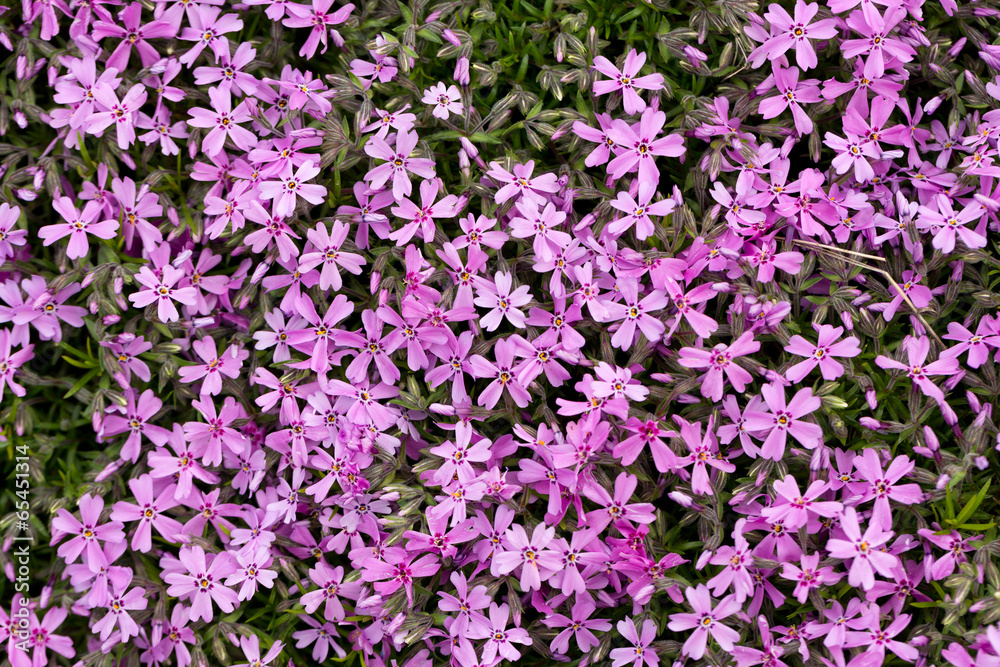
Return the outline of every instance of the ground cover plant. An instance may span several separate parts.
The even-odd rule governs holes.
[[[1000,110],[999,3],[907,0],[745,2],[560,0],[499,2],[25,0],[0,14],[0,422],[6,485],[0,497],[0,640],[13,667],[178,665],[551,665],[1000,665],[999,487],[996,483],[1000,345]]]

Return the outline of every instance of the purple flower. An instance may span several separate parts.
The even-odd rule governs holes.
[[[89,252],[88,234],[104,239],[115,238],[119,225],[117,221],[111,220],[96,222],[101,207],[96,201],[89,201],[80,212],[69,197],[59,197],[54,200],[52,205],[66,222],[41,227],[38,231],[38,236],[44,240],[43,246],[48,246],[60,239],[70,235],[66,256],[71,259],[85,258]]]
[[[488,633],[485,637],[478,637],[487,639],[483,651],[482,660],[483,664],[491,664],[497,656],[507,660],[516,661],[521,657],[521,653],[512,644],[517,643],[529,646],[532,642],[527,630],[516,627],[508,630],[509,615],[510,611],[506,603],[497,606],[494,602],[490,604],[489,617],[490,621]]]
[[[734,362],[735,358],[757,352],[760,348],[760,343],[755,340],[752,332],[745,332],[729,346],[720,343],[710,350],[699,348],[685,347],[680,350],[679,364],[688,368],[707,369],[700,379],[701,394],[715,402],[722,401],[727,377],[735,390],[742,393],[752,378],[751,374]]]
[[[663,88],[664,77],[657,73],[644,76],[637,76],[646,61],[646,53],[638,53],[633,48],[626,57],[621,71],[603,56],[596,56],[593,61],[593,68],[613,80],[610,81],[595,81],[593,87],[595,95],[601,95],[616,91],[621,91],[623,98],[623,105],[626,113],[631,115],[643,112],[646,108],[646,102],[637,94],[636,89],[659,90]]]
[[[819,397],[814,396],[810,388],[801,389],[793,397],[791,401],[786,404],[784,387],[779,384],[769,384],[761,387],[761,394],[770,412],[751,412],[744,415],[747,427],[750,431],[766,432],[767,436],[761,448],[761,456],[777,461],[781,460],[784,455],[787,437],[790,435],[803,446],[809,449],[813,449],[822,444],[822,428],[817,424],[806,421],[801,418],[819,409],[821,402]]]
[[[141,440],[143,435],[157,445],[162,446],[167,443],[171,431],[149,422],[157,414],[162,406],[162,402],[151,389],[147,389],[140,396],[136,390],[128,390],[127,395],[127,403],[122,415],[113,414],[105,417],[99,438],[125,433],[129,434],[120,453],[121,458],[135,463],[138,459],[141,449]]]
[[[159,494],[159,498],[154,497],[154,483],[152,477],[148,474],[129,480],[128,485],[137,503],[122,501],[115,503],[111,516],[111,521],[122,522],[139,522],[132,537],[131,548],[147,554],[152,549],[152,529],[155,528],[158,533],[170,542],[177,542],[177,537],[183,533],[183,526],[176,520],[162,513],[180,504],[174,498],[174,486],[170,485]]]
[[[214,554],[209,561],[205,552],[200,546],[181,547],[179,554],[182,570],[165,574],[162,579],[169,585],[167,595],[191,599],[191,620],[196,621],[200,619],[210,623],[213,619],[213,605],[217,605],[225,613],[231,613],[239,603],[237,593],[223,585],[223,579],[233,573],[236,569],[232,563],[232,558],[228,553]]]
[[[751,52],[749,56],[752,67],[759,68],[766,60],[775,61],[790,49],[795,48],[797,64],[804,70],[812,69],[818,65],[818,59],[811,40],[823,40],[832,38],[837,34],[836,19],[831,18],[812,22],[819,9],[819,3],[807,3],[802,0],[796,0],[793,18],[778,4],[770,4],[767,13],[763,16],[771,25],[770,34],[762,44]]]
[[[142,588],[127,589],[133,578],[131,569],[126,568],[128,572],[127,577],[112,580],[112,588],[111,597],[106,615],[92,626],[92,630],[99,634],[101,641],[107,641],[117,625],[120,632],[119,641],[125,643],[132,637],[139,635],[139,627],[128,612],[134,610],[141,610],[147,607],[146,591]]]
[[[856,357],[861,353],[860,342],[855,336],[836,342],[844,332],[844,328],[813,323],[813,328],[818,332],[818,339],[815,345],[799,335],[792,336],[785,348],[786,353],[807,357],[807,359],[792,366],[784,374],[786,379],[794,383],[800,382],[818,365],[824,380],[831,381],[843,375],[844,371],[843,365],[835,361],[834,357]]]
[[[491,572],[494,576],[505,575],[520,567],[521,573],[519,581],[522,591],[539,590],[543,580],[548,578],[561,569],[561,563],[558,553],[546,548],[553,540],[556,530],[540,522],[534,529],[530,540],[523,526],[515,524],[505,534],[503,540],[503,551],[494,554],[490,568]]]
[[[310,204],[317,205],[322,204],[327,194],[327,187],[317,184],[306,183],[320,173],[320,168],[310,161],[302,164],[297,171],[286,176],[280,176],[278,181],[264,181],[259,184],[260,197],[264,200],[273,200],[273,211],[276,215],[286,218],[293,217],[299,197],[303,199]]]
[[[843,539],[836,538],[828,540],[826,548],[831,557],[852,561],[848,579],[850,585],[867,590],[873,586],[875,571],[885,577],[893,577],[893,568],[899,565],[898,557],[878,548],[889,541],[894,533],[884,531],[880,526],[873,522],[869,525],[864,534],[862,534],[857,513],[853,507],[846,507],[842,513],[840,524]]]
[[[244,151],[250,151],[257,143],[257,136],[252,132],[238,125],[252,120],[246,101],[241,102],[233,109],[230,88],[213,87],[208,90],[211,106],[211,110],[196,108],[189,110],[191,117],[187,122],[192,127],[212,129],[205,135],[202,144],[202,151],[210,157],[223,152],[227,138],[231,139],[236,146]]]
[[[434,160],[410,157],[418,141],[417,132],[401,131],[396,135],[395,148],[391,148],[382,138],[375,136],[365,144],[365,153],[374,158],[383,160],[386,162],[370,170],[365,177],[373,190],[381,190],[386,183],[391,180],[393,196],[398,200],[410,196],[412,189],[409,172],[425,179],[434,178]]]
[[[713,608],[709,589],[701,583],[696,587],[688,587],[684,594],[695,613],[685,613],[671,614],[668,626],[670,630],[677,632],[695,629],[682,646],[682,654],[696,660],[704,655],[708,639],[712,636],[724,651],[732,651],[735,643],[741,638],[738,632],[721,623],[721,620],[730,616],[739,611],[740,606],[732,595],[725,597]]]
[[[136,281],[144,287],[139,292],[129,295],[129,299],[136,307],[143,307],[156,302],[158,318],[163,322],[173,322],[179,320],[179,314],[173,301],[193,307],[197,301],[198,290],[192,286],[177,288],[173,286],[183,277],[185,273],[168,264],[162,268],[162,277],[156,275],[146,266],[142,267],[134,277]]]
[[[861,455],[854,457],[854,467],[868,484],[860,483],[853,485],[855,492],[861,491],[860,500],[863,502],[874,499],[874,507],[870,522],[874,526],[878,526],[887,531],[892,528],[892,518],[889,500],[908,506],[922,502],[924,495],[918,484],[897,485],[898,481],[914,469],[915,465],[906,455],[895,457],[884,472],[878,454],[874,449],[865,449]]]
[[[113,544],[124,541],[123,524],[114,521],[99,526],[100,515],[104,507],[104,498],[84,494],[78,501],[81,516],[79,520],[65,509],[60,507],[52,521],[53,532],[51,544],[56,544],[69,534],[72,538],[60,546],[57,553],[68,564],[74,563],[81,554],[85,553],[84,562],[93,567],[108,565],[106,558],[98,543],[100,541]]]
[[[882,355],[877,356],[875,361],[879,368],[904,370],[915,386],[919,387],[923,394],[935,399],[941,405],[945,399],[944,393],[929,377],[937,375],[952,375],[960,369],[956,358],[942,356],[936,361],[929,363],[925,363],[930,347],[930,339],[924,336],[907,338],[901,347],[906,350],[908,360],[906,364]]]
[[[620,635],[627,641],[633,644],[633,648],[617,648],[610,651],[609,656],[612,660],[612,667],[621,667],[630,663],[635,667],[651,666],[659,664],[659,655],[648,647],[656,637],[657,626],[655,621],[648,619],[643,621],[641,635],[633,620],[627,617],[617,623],[616,627]]]
[[[135,125],[138,109],[147,101],[147,93],[143,84],[138,83],[133,86],[120,101],[110,84],[106,83],[94,87],[92,91],[93,97],[100,110],[93,113],[87,118],[87,132],[94,134],[102,133],[108,126],[115,125],[118,146],[123,150],[128,149],[136,140]]]

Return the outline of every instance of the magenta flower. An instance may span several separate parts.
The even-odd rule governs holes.
[[[134,2],[121,11],[118,16],[118,22],[102,20],[95,21],[90,36],[99,41],[107,37],[114,37],[122,40],[107,58],[104,65],[108,68],[123,72],[127,69],[131,53],[133,48],[138,51],[143,68],[149,68],[162,57],[155,47],[147,42],[151,39],[174,37],[175,31],[167,21],[155,20],[145,24],[141,24],[142,3]]]
[[[84,494],[78,501],[81,518],[78,519],[65,509],[60,507],[52,521],[53,531],[51,545],[58,543],[68,535],[73,537],[60,546],[57,553],[68,564],[74,563],[80,555],[86,551],[83,561],[92,567],[108,564],[105,555],[97,542],[101,541],[113,544],[124,541],[123,525],[115,521],[101,525],[99,523],[104,504],[103,498]]]
[[[793,595],[801,604],[805,604],[810,590],[816,589],[822,586],[833,585],[837,583],[843,578],[843,574],[835,572],[832,566],[818,567],[820,556],[818,553],[811,555],[803,555],[800,562],[801,567],[789,562],[784,563],[780,577],[796,582]]]
[[[418,557],[414,554],[408,554],[403,548],[389,547],[383,553],[384,560],[376,557],[369,557],[362,563],[362,580],[374,583],[374,589],[385,598],[401,588],[405,590],[408,602],[413,605],[413,583],[415,578],[428,577],[434,575],[441,567],[439,557],[430,553]]]
[[[636,89],[659,90],[663,88],[664,77],[657,73],[644,76],[637,76],[646,61],[646,53],[639,54],[633,48],[626,57],[621,71],[606,58],[602,56],[596,56],[593,61],[593,68],[611,79],[610,81],[595,81],[593,85],[594,94],[599,96],[615,91],[621,91],[624,109],[627,114],[635,114],[643,112],[646,108],[646,102],[637,94]]]
[[[243,29],[243,21],[234,13],[230,13],[220,16],[221,8],[207,4],[201,4],[194,7],[186,13],[191,27],[186,27],[180,32],[179,39],[195,42],[191,49],[180,56],[178,60],[182,64],[190,67],[197,58],[206,47],[211,48],[216,58],[229,55],[229,48],[228,41],[223,35]]]
[[[203,379],[201,390],[202,396],[216,396],[222,391],[222,376],[235,380],[240,374],[243,362],[249,357],[249,352],[238,345],[231,345],[222,356],[218,354],[216,344],[212,337],[207,336],[191,344],[195,352],[205,363],[181,367],[178,371],[182,382],[188,383]]]
[[[890,34],[896,26],[906,17],[907,9],[902,5],[892,5],[887,7],[883,17],[872,4],[867,4],[863,10],[856,10],[851,13],[846,22],[851,29],[864,36],[860,39],[844,40],[841,45],[844,58],[853,58],[864,54],[868,56],[865,62],[864,75],[870,78],[880,78],[885,72],[885,65],[887,61],[895,59],[900,63],[910,62],[916,55],[916,51],[908,43]]]
[[[818,365],[823,378],[828,381],[834,380],[843,375],[844,369],[842,364],[834,360],[835,357],[853,358],[861,354],[860,341],[855,337],[850,337],[835,343],[844,332],[844,328],[813,323],[813,328],[818,332],[818,339],[816,344],[811,343],[801,336],[793,335],[784,350],[788,353],[806,357],[805,361],[795,364],[784,373],[785,378],[795,384],[803,379]]]
[[[480,285],[479,294],[474,301],[476,306],[492,309],[479,319],[481,325],[488,331],[495,331],[505,318],[513,327],[524,328],[526,317],[519,308],[531,302],[530,289],[527,285],[522,285],[511,291],[513,283],[511,273],[497,272],[494,277],[495,282],[483,281]]]
[[[776,64],[774,70],[774,81],[778,94],[761,101],[759,108],[759,112],[764,119],[771,119],[777,117],[787,109],[791,110],[796,130],[800,136],[809,135],[813,129],[813,122],[804,109],[802,104],[815,104],[821,100],[821,94],[818,86],[819,80],[811,79],[799,81],[799,70],[795,67],[783,68]]]
[[[933,232],[932,246],[947,254],[954,251],[957,237],[967,247],[971,249],[984,248],[987,243],[986,237],[974,230],[965,226],[970,223],[980,221],[988,209],[973,200],[957,213],[952,206],[952,201],[946,194],[937,194],[933,200],[936,210],[927,206],[921,206],[916,224],[919,229]]]
[[[101,207],[97,201],[89,201],[80,212],[69,197],[59,197],[54,200],[52,205],[66,222],[41,227],[38,231],[38,236],[44,240],[43,245],[47,247],[63,237],[70,236],[66,254],[69,259],[85,258],[89,252],[88,234],[104,239],[115,238],[119,225],[117,221],[111,220],[96,222]]]
[[[838,516],[843,509],[843,505],[838,502],[817,500],[830,488],[830,484],[821,480],[813,481],[803,494],[793,475],[787,475],[782,479],[772,483],[777,496],[773,505],[761,510],[761,516],[772,523],[780,522],[789,530],[796,531],[803,526],[808,525],[813,515],[830,518]]]
[[[311,591],[302,596],[301,601],[307,613],[313,613],[323,605],[323,616],[326,620],[340,622],[345,618],[346,613],[339,597],[345,597],[355,600],[360,593],[360,586],[359,582],[343,583],[344,569],[339,566],[333,569],[321,560],[309,572],[310,579],[318,586],[318,590]]]
[[[798,66],[805,70],[812,69],[818,65],[818,58],[811,40],[823,40],[832,38],[837,34],[836,19],[831,18],[812,22],[819,9],[819,3],[807,3],[802,0],[796,0],[793,19],[781,6],[772,3],[763,17],[770,23],[771,32],[764,42],[749,54],[752,67],[758,68],[767,60],[774,61],[794,47]]]
[[[396,135],[395,148],[391,148],[383,139],[377,136],[371,138],[365,145],[365,153],[374,158],[384,160],[385,163],[374,168],[366,174],[365,179],[373,190],[381,190],[388,181],[392,180],[392,192],[397,201],[410,196],[412,189],[409,172],[427,180],[434,177],[434,160],[410,157],[419,139],[415,131],[401,131]]]
[[[529,646],[532,642],[527,630],[520,628],[508,628],[510,610],[506,603],[499,605],[492,603],[489,610],[489,625],[486,630],[487,634],[483,638],[487,639],[483,651],[482,660],[483,664],[492,664],[497,656],[510,661],[516,661],[521,657],[521,653],[512,644],[517,643]]]
[[[543,623],[550,628],[565,628],[551,642],[550,649],[555,653],[564,655],[568,653],[570,640],[575,639],[577,646],[581,652],[585,653],[599,645],[600,641],[593,631],[606,632],[612,630],[612,624],[605,619],[590,619],[596,609],[596,605],[589,595],[577,597],[572,609],[570,617],[557,613],[543,619]]]
[[[751,251],[745,256],[751,265],[757,268],[757,280],[762,283],[772,282],[776,268],[796,276],[800,272],[802,263],[806,260],[802,253],[795,251],[775,253],[776,247],[774,241],[763,240],[759,246],[750,246]]]
[[[163,322],[173,322],[179,320],[179,314],[173,301],[193,307],[197,301],[198,290],[191,286],[179,288],[173,287],[185,274],[171,265],[167,265],[162,268],[162,279],[153,273],[147,266],[143,266],[133,278],[144,288],[138,292],[128,296],[129,300],[137,307],[143,307],[157,302],[157,316]]]
[[[180,561],[184,569],[177,572],[169,572],[163,576],[164,582],[168,584],[167,595],[188,598],[191,602],[191,620],[196,621],[200,619],[210,623],[214,618],[213,603],[225,613],[231,613],[239,603],[237,594],[222,584],[223,579],[235,571],[229,553],[213,554],[210,561],[201,546],[181,547],[179,554]]]
[[[640,182],[646,182],[655,184],[659,182],[659,172],[655,165],[655,156],[679,157],[685,153],[682,136],[675,134],[656,139],[666,121],[666,113],[649,108],[643,112],[639,122],[631,126],[621,119],[616,119],[608,130],[608,137],[624,149],[622,153],[610,161],[607,168],[613,178],[617,179],[637,169]]]
[[[300,56],[309,59],[313,58],[319,44],[323,44],[322,54],[327,51],[328,33],[332,33],[336,44],[343,46],[343,40],[338,33],[332,26],[344,23],[354,8],[353,4],[349,3],[331,13],[330,10],[333,4],[333,0],[312,0],[312,7],[289,2],[285,6],[289,16],[282,21],[285,26],[296,28],[311,28],[309,35],[299,52]]]
[[[655,290],[640,299],[638,280],[627,278],[619,281],[619,289],[623,298],[623,303],[608,302],[604,304],[608,312],[607,321],[623,320],[610,340],[613,346],[623,350],[631,347],[635,338],[636,328],[642,333],[648,341],[658,341],[665,330],[663,322],[651,313],[661,310],[669,304],[669,298],[660,290]]]
[[[838,153],[831,163],[838,174],[844,174],[853,168],[855,180],[862,183],[870,181],[876,175],[869,160],[877,160],[880,156],[873,144],[849,133],[843,138],[828,131],[825,135],[824,143]]]
[[[611,222],[607,228],[610,233],[617,235],[623,234],[634,226],[636,230],[636,238],[641,241],[653,236],[655,228],[650,216],[666,216],[676,208],[677,204],[675,200],[670,198],[651,203],[651,197],[656,186],[648,181],[642,181],[639,186],[638,193],[638,200],[634,199],[628,192],[619,192],[616,199],[609,204],[626,215]]]
[[[56,634],[55,631],[65,619],[68,614],[68,609],[60,607],[52,607],[45,614],[40,623],[34,613],[30,616],[28,631],[30,635],[26,646],[33,646],[32,665],[48,665],[50,660],[46,652],[49,649],[67,658],[72,658],[76,655],[72,639],[67,636]],[[8,658],[12,660],[12,666],[17,661],[19,655],[26,657],[26,647],[24,653],[9,651]],[[0,620],[0,624],[3,628],[0,632],[0,641],[2,641],[2,636],[7,627],[4,620]],[[5,616],[4,612],[0,609],[0,617]]]
[[[320,173],[320,169],[312,161],[302,164],[296,172],[285,177],[280,177],[279,181],[264,181],[259,184],[260,195],[263,200],[274,200],[273,210],[276,215],[286,218],[292,217],[295,212],[297,201],[300,197],[315,206],[323,203],[327,193],[326,187],[318,184],[306,183]]]
[[[324,223],[317,223],[316,227],[307,231],[307,238],[315,250],[303,254],[300,261],[300,270],[308,271],[322,264],[319,286],[323,290],[339,291],[344,286],[339,269],[343,269],[354,275],[360,275],[366,260],[359,254],[340,250],[350,230],[349,226],[339,221],[334,221],[330,230]]]
[[[836,538],[828,540],[826,548],[831,557],[852,561],[848,579],[850,585],[868,590],[875,584],[874,575],[876,571],[884,577],[893,577],[893,568],[899,565],[898,557],[878,548],[890,540],[894,532],[886,532],[873,521],[862,535],[857,512],[853,507],[846,507],[841,515],[840,525],[843,539]]]
[[[183,527],[180,522],[162,513],[180,504],[174,499],[173,486],[169,487],[156,498],[153,492],[154,486],[152,478],[148,474],[129,480],[128,485],[138,504],[125,501],[115,503],[110,519],[117,522],[139,522],[132,537],[131,548],[147,554],[152,549],[152,532],[153,528],[168,541],[173,542],[177,541],[177,536],[183,535]]]
[[[257,143],[257,136],[252,132],[238,125],[252,120],[246,101],[241,102],[233,109],[230,91],[228,88],[213,87],[208,90],[212,110],[194,108],[189,111],[191,118],[186,122],[192,127],[212,129],[205,135],[202,144],[202,151],[209,156],[217,155],[224,150],[226,138],[231,139],[236,146],[244,151],[250,151]]]
[[[721,623],[721,620],[730,616],[739,611],[740,606],[732,595],[725,597],[713,608],[709,589],[702,583],[695,587],[688,587],[685,591],[685,596],[693,609],[693,613],[685,613],[671,614],[668,626],[670,630],[677,632],[695,629],[682,646],[682,654],[696,660],[704,655],[709,637],[714,638],[724,651],[731,652],[740,636],[738,632]]]
[[[813,395],[811,387],[802,389],[795,394],[790,402],[786,403],[784,387],[779,384],[768,384],[761,387],[761,393],[770,412],[749,412],[744,415],[747,428],[754,432],[768,433],[761,448],[761,456],[777,461],[781,460],[785,451],[787,438],[790,434],[800,444],[808,449],[813,449],[822,444],[822,428],[817,424],[802,420],[805,416],[819,409],[821,402],[819,397]]]
[[[874,526],[879,526],[884,530],[892,529],[892,518],[889,500],[906,505],[916,504],[923,501],[924,495],[918,484],[909,484],[897,485],[898,481],[913,470],[916,465],[906,456],[899,456],[893,459],[888,468],[884,472],[877,452],[873,449],[865,449],[862,454],[854,458],[854,467],[868,484],[854,484],[856,490],[862,490],[860,498],[862,502],[874,499],[874,507],[870,522]]]
[[[554,538],[556,529],[541,523],[535,526],[530,538],[522,525],[515,524],[507,531],[503,539],[503,551],[494,554],[490,568],[491,573],[496,576],[509,574],[520,567],[521,571],[519,582],[523,591],[540,590],[542,581],[547,579],[561,569],[561,560],[558,553],[547,548]]]
[[[22,365],[34,357],[34,345],[30,344],[11,354],[12,338],[10,329],[2,328],[0,332],[0,398],[2,398],[5,386],[9,386],[15,396],[22,397],[26,394],[25,388],[12,379]]]
[[[422,231],[424,242],[429,243],[433,240],[436,230],[434,218],[450,218],[456,216],[463,205],[461,201],[456,195],[447,195],[440,200],[435,202],[441,187],[439,179],[421,181],[420,187],[421,206],[417,205],[408,199],[402,200],[399,205],[391,209],[392,214],[408,221],[401,228],[390,233],[388,238],[395,241],[399,247],[407,244],[418,230]]]
[[[714,495],[708,471],[709,466],[721,471],[730,473],[735,471],[735,466],[720,455],[717,438],[714,427],[714,416],[709,417],[704,438],[701,434],[701,422],[691,423],[675,414],[674,419],[681,428],[680,433],[690,453],[684,465],[691,465],[693,469],[691,480],[691,488],[694,493],[699,494]]]
[[[464,110],[460,90],[454,85],[448,86],[441,82],[439,82],[424,91],[422,102],[433,106],[433,116],[447,120],[450,114],[462,114]]]
[[[926,360],[930,347],[930,339],[924,335],[916,338],[910,337],[905,340],[902,347],[906,352],[908,361],[906,364],[882,355],[876,357],[875,362],[880,368],[904,370],[915,386],[920,388],[923,394],[932,398],[941,405],[945,399],[944,393],[930,378],[937,375],[946,375],[951,376],[959,370],[958,361],[953,357],[942,356],[936,361],[926,364]]]
[[[126,568],[128,576],[111,579],[112,591],[107,614],[92,626],[92,630],[100,636],[101,641],[105,641],[109,638],[116,627],[120,630],[119,642],[127,643],[130,637],[135,637],[139,635],[139,626],[130,615],[129,611],[146,609],[148,602],[145,589],[141,588],[134,588],[127,590],[133,579],[131,568]]]
[[[94,99],[102,110],[91,114],[87,119],[87,132],[94,134],[98,134],[113,124],[116,129],[118,146],[123,150],[129,148],[136,139],[135,127],[138,109],[147,101],[147,93],[143,84],[139,83],[134,85],[120,101],[111,86],[107,84],[96,86],[92,92]]]
[[[737,392],[742,393],[752,378],[751,374],[734,362],[735,358],[758,352],[761,344],[754,339],[754,332],[745,332],[729,346],[721,343],[710,350],[699,348],[685,347],[680,350],[678,362],[686,368],[707,369],[700,379],[701,394],[715,402],[722,400],[727,378]]]
[[[250,637],[240,636],[240,647],[249,663],[238,664],[233,667],[265,667],[271,663],[280,653],[284,646],[283,642],[279,640],[275,641],[264,656],[261,656],[260,645],[260,641],[257,635],[253,635]]]
[[[11,205],[4,201],[0,206],[0,263],[15,254],[13,246],[25,246],[27,231],[15,229],[21,213],[21,208]]]
[[[634,503],[630,501],[638,484],[638,477],[622,472],[617,476],[614,486],[614,494],[609,493],[604,487],[597,484],[587,484],[582,493],[603,508],[587,512],[585,516],[585,523],[591,530],[602,531],[609,525],[617,525],[621,522],[633,522],[643,524],[650,524],[655,520],[654,507],[651,503]]]
[[[162,402],[150,388],[139,395],[137,390],[128,390],[127,395],[127,404],[122,415],[112,414],[105,417],[99,439],[127,432],[129,433],[120,453],[121,458],[135,463],[138,459],[141,449],[141,439],[143,435],[160,447],[165,445],[170,435],[170,431],[162,427],[149,423],[162,406]]]

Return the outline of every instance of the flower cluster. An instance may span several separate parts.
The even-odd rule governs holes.
[[[651,43],[604,43],[585,12],[553,22],[549,4],[532,31],[561,31],[535,88],[520,85],[537,48],[526,32],[512,60],[487,25],[536,8],[275,2],[26,0],[20,11],[0,11],[0,44],[12,53],[0,117],[0,199],[0,425],[9,444],[43,433],[47,483],[45,536],[56,560],[36,598],[18,598],[0,626],[11,666],[120,664],[261,667],[362,657],[365,665],[492,667],[503,662],[599,664],[879,665],[893,661],[988,666],[1000,663],[1000,569],[990,486],[1000,355],[996,236],[1000,229],[1000,51],[981,34],[1000,14],[990,3],[842,0],[697,9],[684,29],[666,1],[638,5],[621,20],[649,20]],[[507,59],[522,69],[509,94],[497,87]],[[88,435],[76,443],[55,434],[73,428]],[[15,610],[30,609],[25,642]],[[701,51],[710,31],[722,54]],[[7,124],[46,138],[34,145]]]

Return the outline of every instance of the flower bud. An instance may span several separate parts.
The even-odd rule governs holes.
[[[442,37],[451,44],[456,47],[461,47],[461,41],[450,28],[446,28],[442,33]]]
[[[469,61],[466,57],[460,57],[456,62],[453,78],[459,85],[468,86],[470,82]]]

